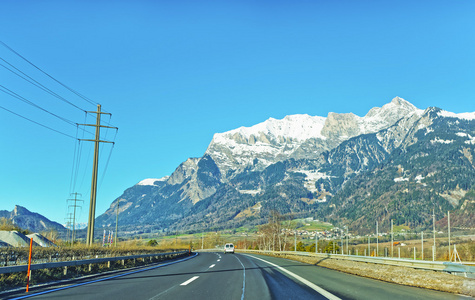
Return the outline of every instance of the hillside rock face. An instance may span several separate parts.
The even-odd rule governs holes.
[[[445,185],[446,190],[428,183],[439,176],[450,176],[441,169],[465,172],[463,176],[456,175],[454,179],[464,182],[462,189],[466,194],[475,183],[469,180],[474,172],[474,113],[456,115],[436,108],[421,110],[397,96],[389,103],[380,108],[372,108],[363,118],[351,113],[343,114],[329,113],[327,117],[303,115],[290,115],[281,120],[271,119],[251,127],[243,127],[223,133],[215,134],[203,157],[189,159],[180,165],[170,177],[157,180],[146,180],[132,187],[112,203],[110,208],[98,218],[97,224],[106,227],[115,224],[115,208],[119,199],[127,204],[120,204],[121,224],[130,231],[169,230],[185,227],[189,230],[215,229],[263,222],[271,210],[305,216],[319,215],[340,222],[353,223],[362,225],[373,222],[359,213],[353,212],[353,207],[376,218],[387,219],[390,214],[385,210],[368,212],[369,207],[376,207],[380,198],[374,198],[378,193],[368,185],[353,186],[363,178],[370,182],[379,182],[382,170],[404,170],[402,175],[413,171],[420,159],[425,161],[424,169],[417,175],[419,186],[427,197],[419,200],[423,203],[438,201],[449,204],[456,208],[452,195],[462,195],[451,191],[453,185]],[[388,179],[386,174],[386,182],[373,187],[379,189],[383,186],[394,194],[403,187],[398,180]],[[419,224],[424,224],[427,218],[422,214]],[[420,150],[417,155],[410,151],[421,148],[428,151]],[[441,214],[445,206],[441,204],[437,212]],[[468,199],[457,196],[460,204]],[[405,202],[396,209],[412,205]],[[361,196],[356,199],[351,197],[357,194]],[[429,207],[425,203],[420,209]],[[445,166],[439,165],[443,159]]]

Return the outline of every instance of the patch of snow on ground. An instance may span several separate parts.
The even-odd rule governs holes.
[[[416,182],[420,183],[424,178],[422,175],[417,175],[415,178]]]
[[[260,190],[238,190],[239,193],[243,194],[247,194],[254,195],[258,194],[263,190],[258,189]]]
[[[318,191],[316,187],[315,186],[316,181],[322,178],[326,179],[327,178],[332,177],[325,174],[326,173],[321,173],[317,171],[301,170],[297,171],[294,172],[296,173],[301,173],[306,175],[305,182],[304,184],[305,188],[311,192],[316,192]]]
[[[437,143],[446,144],[450,144],[454,142],[453,140],[443,140],[438,138],[434,138],[436,139],[430,141],[432,144]]]
[[[461,132],[459,132],[455,134],[460,137],[465,137],[469,139],[465,141],[465,143],[470,145],[471,144],[475,144],[475,137],[473,137],[469,134]]]
[[[394,182],[400,182],[409,181],[409,178],[406,178],[400,177],[398,178],[394,178]]]

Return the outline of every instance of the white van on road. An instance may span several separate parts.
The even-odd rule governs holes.
[[[231,243],[227,243],[224,248],[224,252],[225,254],[228,253],[234,253],[234,245]]]

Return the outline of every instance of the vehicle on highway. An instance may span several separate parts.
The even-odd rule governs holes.
[[[231,243],[226,243],[224,248],[224,252],[225,254],[228,253],[234,253],[234,245]]]

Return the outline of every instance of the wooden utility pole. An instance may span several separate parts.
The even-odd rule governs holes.
[[[101,112],[101,105],[97,105],[97,111],[93,112],[89,111],[88,113],[92,113],[96,114],[96,124],[80,124],[78,125],[91,126],[96,127],[94,140],[79,139],[85,141],[91,141],[95,143],[94,150],[94,156],[92,176],[91,191],[88,224],[86,244],[89,246],[92,246],[94,238],[94,232],[95,210],[96,206],[97,186],[98,169],[99,149],[99,143],[114,143],[109,141],[100,140],[100,127],[104,128],[119,129],[116,127],[104,126],[100,124],[101,114],[105,114],[112,115],[108,113]]]

